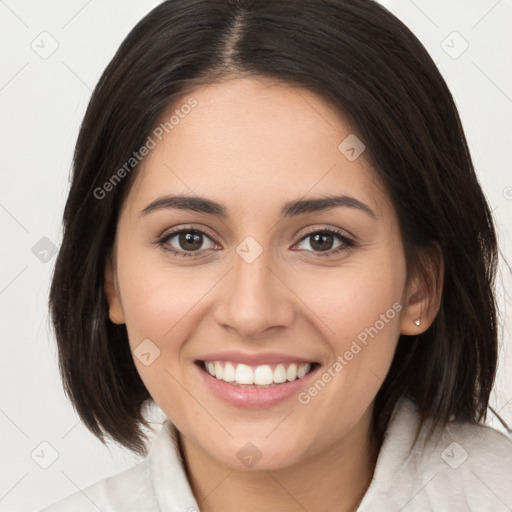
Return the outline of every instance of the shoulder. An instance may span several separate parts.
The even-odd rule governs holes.
[[[146,458],[131,468],[96,483],[82,490],[79,490],[70,496],[40,511],[41,512],[67,512],[71,511],[84,512],[133,512],[157,512],[163,510],[197,510],[198,507],[186,476],[185,467],[180,452],[178,430],[169,420],[165,420],[160,430],[153,439]]]
[[[438,439],[428,444],[423,452],[418,452],[418,465],[423,471],[432,473],[432,483],[425,488],[426,495],[453,496],[468,506],[468,510],[488,511],[510,510],[512,506],[512,441],[501,433],[487,426],[461,423],[452,423],[441,431]]]
[[[389,505],[389,510],[416,511],[428,510],[445,511],[506,511],[512,508],[512,441],[503,434],[487,426],[456,422],[451,422],[443,429],[438,429],[429,439],[424,428],[417,441],[414,440],[418,419],[415,406],[409,401],[403,400],[398,406],[390,424],[379,458],[367,499],[361,503],[369,506],[360,510],[372,510],[378,496]],[[377,510],[388,510],[382,507]]]
[[[445,428],[436,444],[430,448],[434,454],[440,443],[451,442],[442,453],[443,460],[453,469],[457,466],[466,470],[474,465],[481,465],[483,470],[490,470],[494,467],[509,471],[509,476],[512,469],[512,439],[507,438],[504,434],[488,426],[464,423],[452,422]],[[469,464],[465,465],[466,460]]]
[[[150,467],[149,461],[146,459],[133,467],[91,485],[82,490],[80,490],[40,511],[41,512],[69,512],[70,510],[82,512],[97,512],[130,511],[135,510],[143,512],[148,512],[158,510],[152,498]]]

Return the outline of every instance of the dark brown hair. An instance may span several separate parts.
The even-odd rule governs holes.
[[[418,336],[400,336],[392,366],[375,400],[374,431],[381,439],[396,401],[404,395],[416,402],[423,421],[429,418],[444,424],[451,417],[470,423],[484,419],[497,365],[497,324],[493,285],[496,266],[497,245],[491,214],[476,176],[461,123],[452,96],[427,51],[406,26],[382,6],[370,0],[255,1],[251,0],[169,0],[158,5],[131,30],[101,77],[91,97],[76,144],[71,186],[63,217],[64,232],[50,291],[50,311],[58,345],[60,371],[66,392],[85,425],[103,442],[109,437],[141,455],[146,453],[143,426],[148,426],[142,408],[152,400],[135,367],[129,347],[126,328],[110,322],[104,288],[104,268],[114,240],[120,206],[137,171],[137,167],[100,199],[96,193],[145,141],[171,101],[196,87],[232,76],[256,76],[307,89],[319,95],[352,122],[366,146],[366,154],[385,185],[398,215],[409,269],[420,269],[420,255],[433,246],[440,248],[445,272],[440,309],[430,329]]]

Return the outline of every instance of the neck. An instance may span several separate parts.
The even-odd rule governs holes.
[[[378,455],[379,447],[372,436],[371,419],[372,407],[370,407],[351,432],[325,450],[286,468],[270,471],[262,470],[240,471],[229,468],[220,463],[201,448],[180,433],[179,437],[190,484],[201,512],[239,512],[241,502],[246,512],[267,512],[271,510],[290,512],[300,509],[307,510],[335,510],[339,512],[352,512],[356,510],[370,484]]]

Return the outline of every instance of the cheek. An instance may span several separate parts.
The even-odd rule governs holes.
[[[196,307],[212,286],[212,279],[192,272],[150,261],[144,262],[137,258],[131,260],[127,258],[118,263],[118,275],[121,285],[121,297],[130,347],[137,370],[146,387],[155,401],[167,411],[184,411],[189,404],[190,396],[183,392],[180,365],[181,351],[194,328]],[[175,420],[175,416],[168,416]]]
[[[346,334],[353,335],[376,322],[382,314],[391,308],[394,303],[401,301],[404,283],[404,268],[400,261],[393,263],[380,259],[379,263],[373,263],[370,259],[353,264],[330,269],[322,275],[318,272],[312,273],[299,283],[297,293],[325,324],[327,331],[332,333],[330,337],[337,338]]]
[[[305,278],[297,281],[297,287],[293,288],[307,306],[308,310],[314,312],[316,319],[313,320],[317,329],[324,333],[324,338],[328,344],[333,360],[341,355],[347,363],[346,373],[361,376],[361,369],[371,369],[380,377],[386,374],[392,359],[400,331],[403,289],[405,282],[405,261],[400,253],[390,248],[386,250],[373,252],[344,265],[308,274]]]
[[[336,271],[330,268],[324,279],[317,273],[303,280],[297,293],[315,314],[313,321],[315,330],[323,332],[323,339],[329,350],[331,358],[317,380],[299,396],[299,401],[310,414],[325,418],[323,426],[318,427],[330,432],[338,432],[342,429],[350,429],[355,418],[359,418],[369,406],[380,388],[389,370],[400,333],[403,285],[405,281],[405,265],[399,254],[383,252],[350,265],[340,266]]]
[[[118,274],[122,286],[121,291],[122,305],[131,345],[136,344],[138,339],[171,340],[180,332],[184,320],[192,311],[194,306],[207,292],[210,286],[209,279],[203,279],[188,270],[171,267],[161,264],[143,263],[135,267],[129,260],[119,265]]]

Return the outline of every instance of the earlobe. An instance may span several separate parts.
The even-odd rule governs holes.
[[[400,333],[407,335],[416,335],[425,331],[428,327],[425,312],[427,306],[426,285],[421,283],[417,280],[411,285],[412,291],[406,299],[405,303],[406,305],[403,311],[402,318],[401,329]]]
[[[125,323],[124,316],[115,274],[110,256],[109,256],[106,263],[105,270],[104,289],[109,307],[109,318],[114,323],[120,325]]]
[[[417,335],[427,330],[431,323],[422,312],[422,302],[411,303],[405,308],[402,316],[400,334],[407,335]]]
[[[437,254],[431,256],[428,262],[428,269],[424,274],[418,273],[413,280],[407,294],[405,302],[406,306],[402,316],[400,333],[406,335],[417,335],[426,331],[430,326],[434,320],[440,308],[441,302],[444,277],[444,266],[440,249],[437,247]]]

